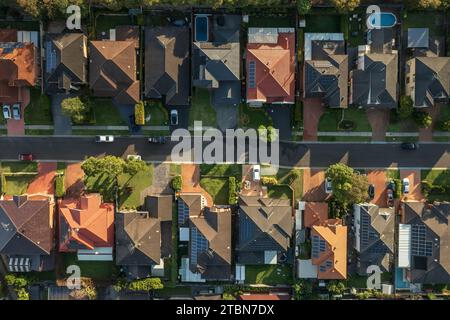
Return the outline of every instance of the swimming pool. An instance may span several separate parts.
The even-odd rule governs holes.
[[[397,19],[396,17],[393,13],[387,12],[381,12],[377,13],[374,13],[370,14],[367,21],[369,26],[373,27],[374,28],[385,28],[392,27],[397,23]]]
[[[204,42],[208,41],[209,27],[209,25],[208,16],[204,15],[199,15],[195,17],[195,41],[198,42]]]

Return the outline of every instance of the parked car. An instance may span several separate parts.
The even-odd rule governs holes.
[[[404,194],[408,194],[409,193],[409,189],[410,185],[409,180],[408,178],[404,178],[403,181],[403,192]]]
[[[21,116],[21,114],[20,105],[18,104],[14,104],[12,108],[13,119],[16,120],[20,120]]]
[[[95,137],[95,142],[100,143],[107,142],[105,143],[110,143],[114,142],[114,136],[110,135],[100,135]]]
[[[332,192],[332,182],[330,178],[326,178],[325,183],[325,192],[328,194]]]
[[[141,156],[139,155],[128,155],[127,158],[127,160],[142,160]]]
[[[171,125],[178,125],[178,111],[175,109],[174,109],[170,111],[170,119]]]
[[[388,188],[387,190],[386,188],[387,198],[387,206],[389,207],[393,207],[394,205],[394,194],[393,190]]]
[[[254,165],[253,168],[253,180],[256,181],[260,181],[260,165]]]
[[[164,136],[160,136],[158,137],[152,137],[148,138],[148,142],[151,143],[162,144],[166,143],[166,138]]]
[[[375,186],[374,184],[370,184],[368,188],[368,194],[370,198],[370,199],[374,199],[375,193]]]
[[[416,143],[410,142],[405,142],[401,143],[401,148],[404,150],[416,150],[418,147]]]
[[[33,154],[29,153],[25,154],[20,154],[19,156],[19,160],[22,161],[33,161],[34,159],[34,158]]]
[[[9,105],[4,105],[3,108],[3,118],[6,119],[10,119],[11,117],[11,109]]]
[[[394,193],[396,189],[396,187],[395,182],[392,180],[390,180],[388,184],[387,188],[393,191]]]

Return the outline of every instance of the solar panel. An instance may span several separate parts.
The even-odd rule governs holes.
[[[412,255],[417,256],[427,257],[432,256],[432,241],[426,241],[426,226],[417,224],[411,226],[411,249]]]
[[[251,88],[255,88],[256,86],[255,76],[256,70],[256,65],[255,61],[250,61],[249,64],[249,87]]]
[[[207,250],[209,246],[208,242],[204,236],[200,233],[196,227],[192,227],[191,230],[191,260],[192,264],[197,264],[198,258],[198,257],[202,252]]]
[[[184,201],[180,199],[179,201],[178,199],[178,223],[179,225],[183,225],[187,220],[189,217],[189,209],[186,205]]]
[[[361,246],[364,247],[368,246],[369,242],[369,236],[370,220],[371,220],[369,216],[365,214],[362,214],[361,217],[361,225],[360,234],[361,242]]]
[[[312,257],[314,258],[318,258],[319,256],[319,244],[320,238],[317,236],[313,236],[312,239]]]

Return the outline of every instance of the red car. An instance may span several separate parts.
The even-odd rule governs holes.
[[[20,154],[19,156],[19,160],[22,161],[33,161],[34,157],[33,154]]]

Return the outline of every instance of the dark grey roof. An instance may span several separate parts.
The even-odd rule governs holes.
[[[50,94],[54,94],[60,92],[68,92],[72,86],[79,86],[87,83],[87,37],[81,33],[65,33],[61,34],[47,34],[45,44],[45,82],[45,91]]]
[[[150,214],[153,218],[158,218],[162,221],[172,221],[173,199],[173,195],[166,195],[163,194],[159,195],[146,196],[145,200],[145,208]]]
[[[368,30],[367,34],[367,38],[371,53],[384,54],[388,53],[388,54],[392,53],[392,41],[394,37],[393,28],[382,28],[380,29],[372,29]]]
[[[348,107],[348,76],[349,62],[348,57],[345,53],[345,41],[312,41],[311,52],[311,60],[305,61],[304,83],[305,81],[304,92],[306,98],[321,97],[324,103],[330,107]]]
[[[408,28],[407,35],[408,33],[408,48],[428,48],[429,44],[429,29],[427,28]]]
[[[145,28],[145,29],[145,94],[148,98],[159,99],[165,96],[165,103],[170,106],[189,105],[189,29],[186,27],[165,27]]]
[[[239,199],[239,207],[237,220],[238,224],[238,238],[236,246],[237,258],[237,263],[252,263],[257,264],[262,262],[258,258],[266,251],[273,251],[284,252],[289,248],[293,230],[292,208],[289,200],[266,198],[261,198],[257,196],[241,196]],[[255,257],[254,262],[249,261],[248,257]]]
[[[413,227],[424,227],[425,231],[425,236],[422,240],[424,244],[429,246],[431,255],[419,255],[412,252],[412,266],[410,274],[410,282],[415,283],[424,283],[428,284],[433,283],[437,284],[444,283],[450,283],[450,252],[449,247],[450,241],[450,232],[448,220],[450,213],[450,203],[446,202],[442,203],[428,204],[421,202],[404,202],[404,218],[403,223],[411,225]]]
[[[352,94],[351,99],[351,103],[368,108],[397,108],[398,102],[398,85],[397,81],[398,69],[398,60],[396,54],[365,54],[361,59],[357,69],[351,71],[351,87]]]
[[[360,247],[359,258],[360,264],[358,272],[362,275],[366,275],[367,266],[376,265],[380,267],[383,272],[391,272],[390,268],[392,261],[394,249],[394,238],[395,218],[394,209],[380,208],[375,205],[358,205],[360,208],[360,222],[361,226],[360,231]]]
[[[412,85],[411,92],[414,92],[413,98],[415,107],[433,107],[437,102],[444,103],[448,102],[450,90],[450,57],[418,57],[408,61],[407,65],[410,69],[410,84],[406,85]]]

